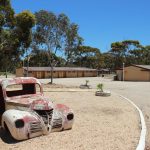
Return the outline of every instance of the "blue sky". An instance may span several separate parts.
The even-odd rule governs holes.
[[[103,52],[104,52],[110,49],[110,45],[112,42],[125,40],[127,39],[138,40],[144,45],[150,45],[150,0],[11,0],[12,6],[17,14],[18,13],[24,10],[29,10],[33,13],[42,9],[52,11],[57,14],[64,12],[70,18],[71,22],[76,22],[79,26],[79,31],[80,35],[84,38],[84,45],[86,45],[98,48]]]

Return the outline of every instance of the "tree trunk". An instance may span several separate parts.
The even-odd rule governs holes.
[[[5,74],[6,79],[7,77],[7,69],[6,67]]]
[[[53,84],[53,66],[51,66],[51,82],[49,83]]]
[[[29,55],[27,53],[27,49],[25,49],[27,56],[27,70],[26,77],[28,77],[29,67]]]

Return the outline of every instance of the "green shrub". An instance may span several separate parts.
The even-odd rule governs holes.
[[[89,80],[86,80],[86,84],[84,85],[88,86]]]
[[[103,92],[103,87],[105,86],[101,83],[100,82],[97,86],[97,90]]]

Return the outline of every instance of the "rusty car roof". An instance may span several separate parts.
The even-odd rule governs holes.
[[[0,84],[3,84],[7,82],[8,86],[10,84],[21,84],[34,83],[39,83],[40,85],[40,83],[36,78],[30,77],[16,77],[14,78],[10,78],[0,79]]]

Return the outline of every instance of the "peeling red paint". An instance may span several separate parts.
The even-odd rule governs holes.
[[[67,105],[61,104],[57,104],[56,107],[58,109],[65,110],[69,110],[69,107],[65,106]]]
[[[49,110],[54,109],[52,107],[52,103],[42,99],[38,100],[36,100],[32,102],[31,107],[32,110],[35,110],[39,109],[44,110]]]
[[[44,97],[43,93],[43,89],[41,84],[37,79],[29,77],[19,77],[21,78],[7,79],[0,80],[0,85],[2,86],[1,91],[0,99],[4,99],[5,111],[3,116],[4,116],[6,122],[7,118],[9,120],[7,126],[9,127],[10,125],[10,132],[15,139],[20,140],[27,139],[29,138],[28,134],[30,133],[30,137],[34,137],[37,136],[51,132],[64,130],[73,128],[72,127],[74,118],[72,118],[72,120],[67,118],[67,114],[73,113],[71,109],[65,105],[61,104],[54,104],[48,98]],[[22,88],[18,90],[14,88],[14,90],[7,91],[7,86],[11,85],[15,85],[17,84],[23,84]],[[19,119],[20,120],[22,119],[25,123],[24,127],[20,128],[18,126],[17,130],[15,125],[13,128],[14,122]],[[35,93],[36,89],[34,88],[36,88],[35,84],[39,84],[41,91],[41,93]],[[50,131],[48,130],[51,125],[52,129]]]

